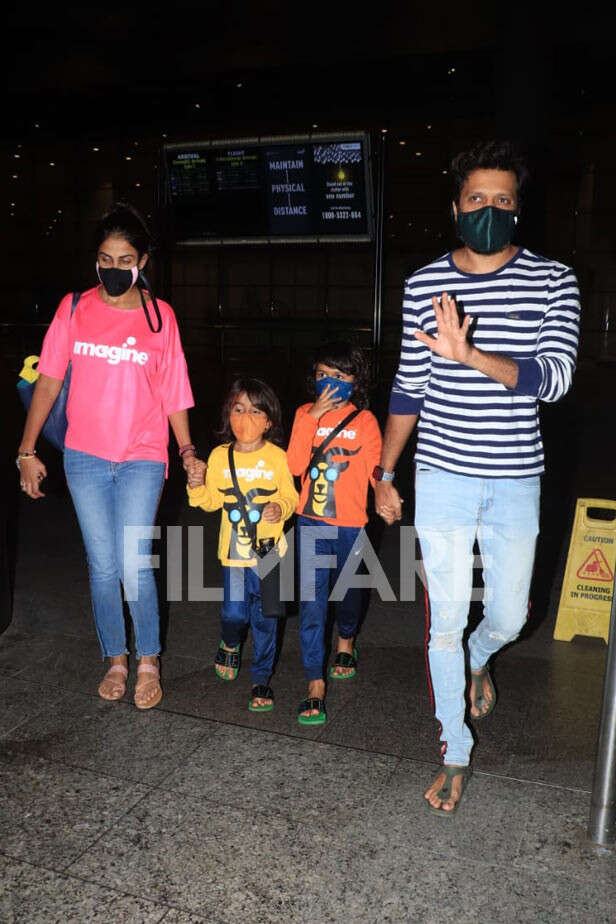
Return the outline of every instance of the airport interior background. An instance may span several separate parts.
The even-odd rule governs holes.
[[[515,7],[381,4],[377,7],[180,1],[168,7],[9,7],[5,60],[11,77],[0,124],[5,216],[0,229],[0,728],[2,768],[0,874],[9,885],[0,901],[1,921],[244,921],[463,922],[612,921],[616,894],[613,855],[588,852],[586,836],[606,650],[603,638],[577,637],[571,645],[552,638],[576,498],[616,499],[614,417],[616,357],[616,147],[612,30],[581,8],[570,21],[564,9],[544,23]],[[116,200],[130,201],[151,223],[156,242],[148,272],[154,290],[177,314],[195,397],[191,431],[203,457],[215,445],[221,399],[231,379],[243,372],[265,378],[280,394],[287,437],[295,408],[303,401],[315,345],[331,337],[350,338],[364,348],[373,373],[372,406],[383,426],[399,353],[403,279],[456,244],[451,214],[450,158],[481,139],[512,138],[527,152],[532,174],[517,229],[520,244],[576,269],[582,296],[581,344],[574,386],[563,401],[540,406],[546,461],[530,623],[519,642],[498,656],[495,676],[501,706],[482,725],[466,804],[452,825],[418,810],[438,752],[425,677],[423,596],[418,579],[414,602],[382,601],[374,592],[359,638],[358,681],[327,686],[328,720],[317,732],[297,725],[296,706],[304,692],[296,618],[283,621],[284,654],[275,672],[276,711],[260,717],[247,710],[248,682],[220,684],[210,664],[219,639],[219,604],[183,599],[162,603],[164,702],[143,716],[128,701],[109,705],[96,695],[101,660],[91,618],[85,557],[57,451],[39,442],[48,471],[45,502],[22,497],[14,461],[25,417],[15,387],[25,357],[36,353],[61,297],[96,285],[94,231],[98,217]],[[212,140],[233,151],[265,138],[334,136],[354,132],[368,146],[367,173],[376,234],[370,240],[186,244],[170,197],[165,146],[188,150]],[[161,525],[205,523],[205,576],[214,573],[217,522],[186,505],[183,473],[175,449],[159,513]],[[371,509],[370,534],[393,589],[401,584],[400,531],[387,529]],[[412,440],[398,466],[405,526],[413,522]]]
[[[314,345],[331,337],[350,337],[365,348],[374,370],[373,407],[383,421],[399,351],[403,278],[454,245],[449,167],[452,155],[483,138],[513,138],[529,155],[532,177],[522,211],[518,239],[529,248],[575,267],[582,293],[582,334],[575,388],[561,404],[541,407],[547,455],[544,526],[565,537],[575,495],[612,496],[611,398],[616,348],[616,270],[613,259],[616,212],[616,143],[608,45],[584,34],[584,23],[574,35],[552,24],[530,30],[509,22],[503,35],[490,15],[468,34],[442,11],[414,16],[412,6],[374,25],[314,16],[299,29],[273,3],[223,16],[219,4],[207,5],[215,32],[187,30],[186,21],[125,11],[120,19],[73,8],[31,26],[24,11],[12,11],[11,87],[2,127],[6,213],[2,231],[0,339],[8,439],[3,439],[3,464],[10,465],[23,417],[13,388],[24,357],[36,351],[61,296],[95,284],[93,233],[97,217],[118,198],[133,203],[150,221],[157,242],[148,273],[155,289],[177,312],[198,408],[191,418],[194,435],[204,453],[214,445],[221,395],[235,374],[249,372],[265,378],[280,392],[287,430],[295,407],[303,400]],[[365,131],[370,139],[370,177],[376,210],[382,164],[382,274],[372,242],[181,246],[169,206],[163,148],[165,144],[314,134]],[[324,27],[336,38],[331,46],[324,39]],[[194,5],[180,4],[187,16]]]

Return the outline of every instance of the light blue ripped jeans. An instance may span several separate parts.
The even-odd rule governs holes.
[[[416,499],[415,525],[420,540],[430,608],[429,663],[436,718],[441,726],[442,753],[445,764],[468,765],[473,742],[471,733],[464,720],[466,679],[462,638],[467,622],[473,582],[473,544],[477,538],[482,559],[484,587],[483,601],[484,617],[469,639],[470,666],[473,671],[481,669],[500,648],[516,639],[527,618],[529,593],[539,524],[540,478],[484,478],[459,475],[418,462],[415,481]]]

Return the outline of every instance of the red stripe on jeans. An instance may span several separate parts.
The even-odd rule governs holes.
[[[427,582],[423,562],[421,562],[421,572],[424,589],[425,613],[425,628],[424,655],[430,700],[432,711],[435,712],[435,707],[434,690],[431,675],[428,650],[430,633],[431,618],[431,614]],[[441,742],[440,755],[443,763],[447,749],[447,742]],[[438,728],[437,737],[439,743],[442,732],[442,724],[436,719]]]

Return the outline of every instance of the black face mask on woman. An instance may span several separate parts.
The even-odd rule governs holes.
[[[98,276],[101,283],[110,297],[118,297],[124,294],[135,285],[140,271],[136,265],[130,269],[123,269],[114,267],[102,268],[97,261],[96,267]]]
[[[96,267],[99,280],[110,297],[119,297],[128,291],[140,280],[149,292],[156,316],[158,327],[153,326],[141,285],[137,285],[142,305],[148,325],[153,333],[158,333],[162,328],[162,320],[159,308],[150,286],[143,272],[136,266],[129,269],[123,269],[114,267],[102,268],[97,261]]]

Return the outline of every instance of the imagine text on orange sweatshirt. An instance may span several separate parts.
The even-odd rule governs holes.
[[[324,458],[311,467],[310,460],[313,452],[339,423],[356,408],[351,401],[343,407],[331,410],[317,420],[308,413],[311,403],[300,406],[296,412],[287,454],[291,474],[301,476],[301,490],[297,513],[335,525],[361,527],[367,522],[367,492],[369,483],[373,484],[372,471],[380,459],[382,440],[378,422],[369,410],[363,409],[334,439],[325,450]]]

